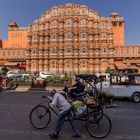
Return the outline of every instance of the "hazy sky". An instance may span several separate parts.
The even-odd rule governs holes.
[[[16,21],[19,26],[22,27],[26,27],[36,19],[40,17],[41,14],[45,12],[50,8],[53,6],[59,5],[67,3],[72,3],[85,5],[98,12],[102,16],[109,17],[111,12],[115,12],[119,13],[120,16],[124,17],[125,21],[125,43],[128,44],[140,44],[140,0],[0,0],[0,39],[6,39],[7,37],[7,28],[9,23],[13,21]]]

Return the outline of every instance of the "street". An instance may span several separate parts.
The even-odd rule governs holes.
[[[29,114],[31,109],[36,105],[44,100],[45,99],[41,99],[42,94],[43,95],[47,93],[43,91],[10,91],[8,92],[6,91],[1,93],[0,94],[0,140],[45,140],[50,139],[49,137],[49,133],[50,133],[53,126],[54,120],[56,120],[56,116],[53,115],[53,117],[50,125],[46,128],[42,130],[37,130],[31,126],[30,122],[29,121]],[[103,140],[140,140],[140,132],[139,134],[140,126],[140,104],[133,103],[128,100],[115,100],[115,104],[117,104],[119,108],[114,108],[105,110],[106,113],[110,118],[112,122],[112,128],[111,133]],[[59,139],[63,140],[67,140],[76,139],[72,137],[73,134],[69,125],[66,121],[61,132]],[[77,124],[82,136],[81,138],[75,138],[78,139],[84,140],[87,139],[95,139],[90,136],[86,130],[85,126],[85,122],[77,121],[76,124]]]

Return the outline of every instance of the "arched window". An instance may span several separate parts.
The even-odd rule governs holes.
[[[113,35],[111,33],[109,36],[109,40],[112,40],[113,39]]]
[[[106,26],[106,22],[104,21],[102,22],[101,23],[100,27],[103,28],[107,27]]]
[[[80,39],[84,39],[83,40],[87,38],[87,34],[85,33],[81,33],[80,35]]]
[[[99,35],[95,35],[94,38],[95,40],[99,40]]]
[[[51,48],[51,53],[54,54],[56,53],[56,48],[54,47]]]
[[[50,64],[51,68],[56,68],[56,61],[51,61]]]
[[[66,26],[71,26],[72,25],[72,21],[73,20],[69,19],[67,20],[66,21]]]
[[[72,52],[72,48],[73,47],[70,46],[66,47],[65,52],[67,54],[73,53]]]
[[[56,34],[52,34],[51,38],[52,40],[56,40],[57,36]]]
[[[65,37],[67,38],[65,39],[69,39],[67,40],[72,39],[72,33],[67,33]]]
[[[86,47],[82,47],[80,51],[82,53],[87,53],[87,48]]]
[[[106,46],[102,46],[101,51],[103,53],[107,53],[107,47]]]
[[[49,23],[46,23],[45,28],[48,29],[49,27]]]
[[[106,39],[107,38],[107,34],[106,33],[102,33],[101,35],[101,39]]]
[[[37,49],[35,48],[32,49],[32,54],[37,54]]]
[[[80,26],[86,26],[86,20],[84,19],[80,21]]]
[[[51,26],[53,27],[57,27],[57,21],[55,19],[53,22],[52,20]]]
[[[41,31],[42,30],[44,29],[44,25],[42,24],[40,27]]]
[[[98,28],[98,23],[96,21],[94,24],[94,28]]]

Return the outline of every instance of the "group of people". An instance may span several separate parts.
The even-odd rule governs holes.
[[[65,119],[67,117],[72,129],[74,133],[73,137],[81,137],[80,133],[75,124],[73,118],[71,114],[71,105],[67,100],[61,93],[57,93],[55,89],[52,89],[50,93],[50,99],[51,101],[50,106],[53,107],[58,107],[60,109],[60,113],[58,118],[53,129],[51,135],[50,133],[50,137],[54,139],[57,138],[58,138],[59,134]],[[70,96],[74,97],[76,93],[77,94],[81,92],[83,92],[84,88],[82,82],[81,84],[80,79],[76,78],[75,80],[75,84],[72,85],[69,92]]]

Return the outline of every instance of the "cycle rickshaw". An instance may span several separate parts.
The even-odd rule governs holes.
[[[75,114],[74,110],[72,108],[72,115],[75,120],[80,120],[85,121],[85,125],[87,130],[92,137],[99,138],[103,138],[107,136],[110,132],[112,127],[111,121],[107,114],[105,114],[103,110],[104,106],[101,93],[102,85],[101,83],[100,89],[97,89],[96,87],[96,83],[101,81],[96,75],[90,74],[79,74],[75,76],[85,81],[92,89],[89,94],[89,91],[81,93],[78,95],[76,100],[80,99],[80,100],[90,96],[94,97],[94,104],[86,104],[86,110],[84,110],[84,113],[79,115]],[[29,120],[30,118],[30,124],[31,122],[32,126],[38,129],[42,129],[46,127],[50,124],[52,113],[53,112],[57,115],[59,114],[49,105],[49,101],[47,96],[43,96],[42,98],[46,98],[47,105],[44,105],[44,102],[36,106],[31,110]]]

